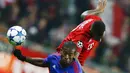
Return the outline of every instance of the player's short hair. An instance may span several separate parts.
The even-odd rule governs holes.
[[[67,50],[65,49],[72,50],[72,49],[76,50],[77,46],[76,48],[76,44],[71,41],[66,41],[68,42],[65,42],[63,46],[63,50]]]
[[[92,24],[91,29],[91,31],[93,35],[100,36],[102,36],[105,30],[105,24],[101,21],[96,21]]]

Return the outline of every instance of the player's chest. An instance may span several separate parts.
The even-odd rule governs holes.
[[[53,62],[52,64],[51,62],[50,69],[50,73],[74,73],[73,68],[74,67],[70,66],[66,68],[62,68],[60,64],[60,63]]]

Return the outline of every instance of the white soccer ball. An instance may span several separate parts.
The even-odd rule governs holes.
[[[9,41],[12,45],[20,45],[25,41],[27,33],[26,32],[21,26],[14,26],[10,28],[9,29],[7,32],[7,37]]]

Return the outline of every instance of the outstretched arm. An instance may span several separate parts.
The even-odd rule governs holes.
[[[14,49],[13,52],[14,56],[16,56],[19,60],[27,62],[40,67],[48,67],[48,64],[46,59],[44,59],[32,58],[26,57],[22,55],[20,50],[16,49]]]
[[[27,58],[27,56],[25,61],[34,65],[41,67],[48,67],[48,65],[45,61],[44,63],[44,60],[39,58],[40,59],[36,58],[32,59],[34,58]]]
[[[87,15],[98,15],[103,12],[104,12],[104,10],[106,6],[107,0],[99,0],[98,4],[96,8],[97,9],[92,10],[88,10],[83,12],[81,15],[82,18],[83,16],[83,18]]]

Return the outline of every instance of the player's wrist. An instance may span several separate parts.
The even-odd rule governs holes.
[[[26,61],[27,59],[24,55],[22,61]]]
[[[22,61],[26,61],[26,57],[22,55],[18,57],[17,58]]]

